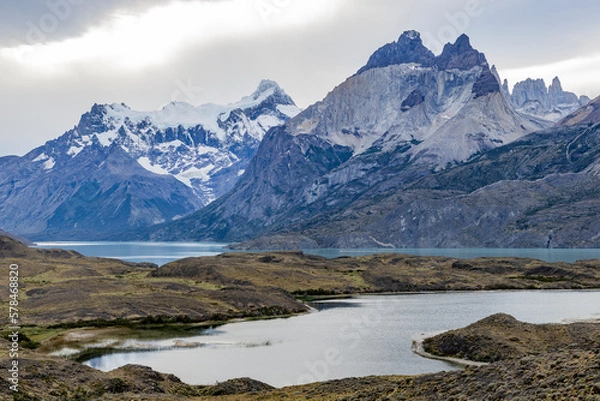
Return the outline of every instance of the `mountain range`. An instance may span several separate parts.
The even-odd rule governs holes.
[[[124,230],[140,228],[182,217],[204,206],[230,190],[243,172],[265,134],[271,127],[280,125],[299,112],[293,101],[275,82],[264,80],[254,93],[238,102],[224,106],[212,104],[195,107],[185,103],[171,103],[159,111],[141,112],[133,110],[123,104],[95,105],[82,116],[78,124],[66,133],[21,157],[0,157],[0,228],[34,239],[98,239]]]
[[[545,173],[533,177],[520,170],[513,178],[521,192],[512,194],[510,187],[500,194],[491,190],[504,187],[493,184],[506,179],[509,169],[501,163],[497,168],[506,174],[487,175],[476,169],[439,188],[426,184],[475,164],[475,160],[506,152],[514,158],[509,161],[517,165],[529,156],[513,152],[515,140],[530,141],[526,135],[539,130],[538,138],[577,137],[582,133],[579,127],[558,127],[546,120],[517,111],[482,53],[474,49],[466,35],[460,36],[455,43],[446,45],[438,57],[425,48],[417,31],[406,31],[399,39],[380,48],[357,73],[330,92],[324,100],[309,107],[287,123],[268,132],[247,170],[231,192],[202,210],[185,218],[152,230],[148,239],[208,239],[224,241],[241,241],[259,237],[256,247],[294,247],[301,243],[305,247],[330,247],[551,246],[556,244],[590,246],[582,234],[559,240],[548,230],[535,235],[507,235],[507,223],[520,221],[519,230],[534,230],[538,223],[523,223],[535,208],[557,205],[549,200],[576,188],[568,185],[569,179],[549,181],[566,186],[553,195],[536,180],[555,174],[582,173],[565,167],[557,173],[547,169],[542,164],[528,167]],[[543,205],[527,200],[520,208],[512,204],[530,196]],[[591,185],[595,178],[584,172],[579,178]],[[537,152],[546,144],[541,143],[526,151]]]
[[[227,106],[173,103],[156,112],[137,112],[122,104],[94,105],[72,130],[21,157],[0,157],[0,226],[4,229],[34,239],[209,240],[241,242],[240,248],[391,247],[599,247],[599,228],[595,220],[600,203],[598,131],[600,103],[565,91],[557,77],[548,88],[542,80],[527,80],[516,84],[512,90],[464,34],[436,56],[424,46],[418,31],[406,31],[396,40],[376,50],[363,67],[318,102],[301,111],[275,82],[264,80],[252,95]]]

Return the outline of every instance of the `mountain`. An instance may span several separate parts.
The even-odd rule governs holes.
[[[236,103],[223,106],[212,104],[195,107],[185,103],[171,103],[159,111],[149,112],[135,111],[123,104],[95,105],[82,116],[78,124],[66,133],[21,157],[0,157],[0,227],[33,239],[87,239],[102,238],[117,231],[139,228],[179,218],[204,206],[231,189],[243,172],[266,132],[272,127],[280,125],[299,112],[291,98],[274,82],[264,80],[253,94]]]
[[[345,247],[357,245],[374,245],[385,242],[377,240],[336,242],[335,239],[361,226],[363,221],[351,210],[351,206],[362,197],[371,195],[374,189],[385,190],[403,188],[428,176],[464,162],[477,155],[514,141],[529,133],[551,125],[516,112],[507,100],[484,55],[472,47],[467,35],[460,36],[455,43],[446,45],[437,58],[424,46],[418,32],[406,31],[399,39],[380,48],[357,73],[333,90],[321,101],[311,106],[282,126],[270,129],[244,174],[231,192],[202,210],[176,222],[158,227],[148,235],[154,239],[205,239],[237,241],[265,235],[303,232],[315,227],[319,234],[311,236],[319,244],[335,244]],[[389,201],[384,195],[369,199],[373,206]],[[351,224],[338,231],[342,221]]]
[[[0,230],[0,237],[7,237],[17,241],[23,244],[28,246],[33,244],[30,241],[25,238],[18,236],[14,234],[9,233],[1,229]]]
[[[370,213],[385,213],[380,219],[362,220],[365,224],[355,233],[369,237],[378,238],[395,246],[436,247],[552,247],[559,248],[600,246],[600,223],[597,218],[600,213],[600,115],[592,113],[579,124],[574,124],[586,110],[598,110],[600,99],[596,99],[591,105],[569,116],[562,125],[528,135],[510,144],[487,152],[460,166],[429,176],[402,189],[385,193],[383,188],[356,202],[347,212],[358,218]],[[374,197],[384,197],[395,200],[393,205],[377,205],[372,202]]]
[[[533,116],[556,122],[582,107],[587,105],[590,101],[589,97],[583,96],[579,97],[574,93],[563,90],[562,85],[558,77],[555,77],[548,88],[543,79],[529,79],[516,83],[511,94],[508,90],[508,83],[505,79],[503,86],[505,95],[509,98],[516,110],[524,114]]]
[[[571,126],[581,124],[597,124],[600,120],[600,97],[599,97],[591,101],[585,106],[565,118],[559,122],[560,125],[567,126]]]
[[[313,247],[392,247],[396,248],[409,247],[425,248],[432,247],[532,247],[543,248],[600,247],[600,223],[597,217],[600,213],[600,113],[600,97],[564,119],[560,125],[527,135],[511,143],[483,153],[460,165],[425,176],[406,185],[398,185],[399,179],[392,178],[370,188],[343,208],[332,213],[314,214],[312,218],[292,225],[278,235],[269,235],[242,245],[242,247],[287,248],[296,243],[309,244]]]

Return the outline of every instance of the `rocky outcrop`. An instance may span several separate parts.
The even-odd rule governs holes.
[[[530,103],[533,111],[535,111],[533,107],[538,107],[542,110],[549,110],[550,106],[550,102],[548,96],[548,90],[543,79],[532,79],[528,78],[527,80],[515,84],[512,93],[512,100],[515,106],[521,109],[527,107]]]
[[[466,71],[478,66],[487,65],[487,61],[484,55],[473,48],[467,35],[463,34],[453,43],[446,43],[442,52],[435,60],[435,65],[441,70],[447,70],[456,69]]]
[[[585,96],[579,97],[571,92],[564,91],[561,83],[558,77],[555,77],[548,88],[543,79],[528,79],[518,83],[513,87],[512,95],[508,93],[508,84],[505,80],[504,87],[504,91],[508,96],[515,108],[520,112],[529,115],[538,117],[552,121],[557,121],[563,118],[569,114],[588,104],[591,100]]]
[[[496,362],[501,360],[518,359],[531,355],[536,355],[557,351],[561,349],[597,349],[600,345],[600,324],[573,323],[568,325],[562,324],[550,324],[538,325],[521,322],[509,315],[500,313],[485,318],[473,324],[461,329],[449,331],[427,339],[423,343],[425,351],[435,355],[484,362]]]

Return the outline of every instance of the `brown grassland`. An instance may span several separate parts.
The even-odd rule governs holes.
[[[19,265],[19,322],[21,326],[20,392],[12,394],[6,381],[0,390],[0,400],[173,400],[218,398],[224,400],[309,400],[405,400],[600,399],[599,324],[542,326],[526,325],[506,316],[496,317],[426,341],[425,349],[433,354],[494,362],[488,366],[467,368],[461,371],[411,377],[380,377],[358,378],[279,389],[248,379],[238,379],[212,386],[191,386],[170,375],[161,374],[144,367],[128,366],[106,373],[89,368],[71,359],[47,356],[49,352],[65,347],[80,349],[80,358],[111,350],[93,348],[101,339],[152,338],[196,333],[199,328],[242,318],[266,318],[287,316],[308,311],[306,301],[320,297],[337,297],[363,293],[381,293],[523,289],[600,289],[600,261],[582,261],[571,264],[514,258],[482,258],[467,260],[452,258],[383,254],[360,257],[330,259],[294,252],[228,253],[213,257],[182,259],[158,268],[154,265],[129,263],[117,260],[85,257],[73,251],[32,249],[6,237],[0,237],[0,266]],[[6,372],[11,362],[5,354],[0,360],[0,369]],[[8,291],[3,291],[0,295],[2,305],[8,305]],[[0,279],[3,289],[8,285],[8,274]],[[2,344],[8,350],[7,333],[4,329]]]

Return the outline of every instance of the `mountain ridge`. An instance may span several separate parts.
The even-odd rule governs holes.
[[[516,83],[513,88],[510,94],[507,80],[503,80],[502,91],[516,109],[521,113],[555,122],[559,121],[580,108],[586,106],[591,100],[586,96],[578,96],[572,92],[564,91],[560,79],[556,76],[548,87],[547,87],[543,79],[534,79],[530,78]],[[500,77],[496,70],[495,74],[499,82]]]
[[[426,176],[464,162],[474,156],[514,141],[528,133],[550,125],[517,113],[507,101],[483,54],[472,48],[466,35],[460,36],[455,43],[446,45],[441,55],[432,59],[423,51],[420,36],[413,31],[406,31],[395,44],[388,44],[377,50],[362,69],[330,92],[324,99],[309,107],[282,126],[269,131],[245,173],[232,191],[203,210],[171,224],[158,227],[148,234],[150,239],[204,239],[236,241],[272,234],[283,235],[292,232],[305,236],[320,244],[351,247],[359,243],[351,241],[341,243],[326,239],[340,235],[328,216],[334,216],[341,221],[354,220],[348,207],[378,185],[391,185],[402,188]],[[382,237],[366,241],[360,239],[360,245],[393,243]],[[316,236],[308,229],[330,221],[327,229]],[[404,57],[394,52],[394,48],[408,49],[411,53]],[[403,60],[422,60],[423,65]],[[402,64],[392,64],[399,59]]]
[[[235,103],[223,106],[208,104],[195,107],[185,103],[171,103],[160,110],[151,112],[136,111],[123,104],[93,105],[73,129],[20,157],[0,157],[0,225],[12,232],[35,239],[100,239],[119,231],[134,229],[180,218],[206,205],[230,189],[243,172],[267,130],[286,121],[299,111],[290,97],[273,81],[263,80],[254,93]]]

